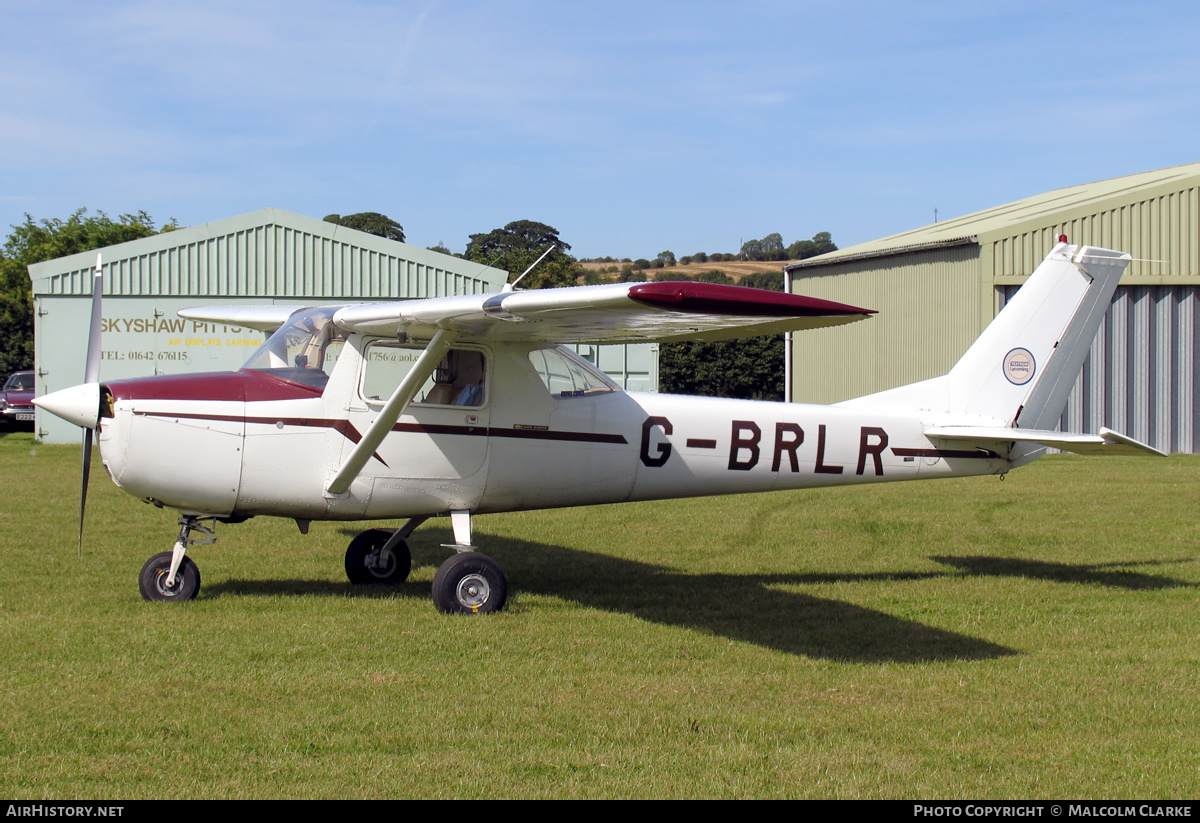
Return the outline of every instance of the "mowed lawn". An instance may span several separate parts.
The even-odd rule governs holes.
[[[341,558],[353,524],[317,524],[303,537],[291,521],[260,519],[218,529],[219,543],[193,550],[204,581],[199,599],[187,604],[145,604],[136,579],[144,560],[173,543],[176,517],[120,493],[95,465],[83,555],[77,559],[78,448],[34,446],[30,435],[0,436],[0,796],[12,798],[645,797],[1196,798],[1200,790],[1200,459],[1046,459],[1008,476],[477,517],[475,541],[503,564],[512,588],[507,611],[483,618],[440,616],[429,602],[429,584],[450,538],[447,520],[432,520],[413,535],[414,576],[402,587],[353,589],[344,580]],[[180,473],[204,458],[180,453]]]

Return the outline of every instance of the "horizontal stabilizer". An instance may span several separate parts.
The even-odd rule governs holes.
[[[983,444],[1010,442],[1036,443],[1047,447],[1090,456],[1167,456],[1163,452],[1124,435],[1102,427],[1099,434],[1066,433],[1054,431],[995,427],[940,426],[926,429],[924,433],[927,437]]]

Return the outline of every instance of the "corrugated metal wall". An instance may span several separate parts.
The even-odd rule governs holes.
[[[583,357],[603,371],[623,388],[629,391],[657,393],[659,389],[659,343],[630,343],[605,345],[575,344],[571,347]]]
[[[1080,375],[1073,388],[1059,426],[1064,430],[1096,433],[1102,425],[1112,428],[1167,452],[1194,452],[1200,444],[1200,339],[1196,325],[1200,319],[1200,286],[1119,286]],[[1001,306],[1017,291],[1014,285],[999,288]]]
[[[799,402],[832,403],[944,374],[956,361],[993,317],[995,297],[979,275],[979,246],[964,245],[898,256],[875,258],[793,271],[790,287],[792,292],[878,310],[869,320],[823,329],[792,334],[792,400]]]
[[[1200,223],[1200,189],[1194,186],[1089,213],[1066,215],[1057,223],[995,240],[992,244],[994,276],[1024,276],[1032,272],[1050,250],[1060,234],[1065,234],[1071,243],[1091,245],[1126,251],[1134,257],[1125,278],[1186,276],[1200,273],[1200,238],[1195,229]]]
[[[292,295],[323,299],[432,297],[466,293],[483,293],[495,287],[484,276],[485,266],[478,277],[442,268],[432,262],[441,256],[413,247],[412,255],[430,258],[430,262],[408,259],[282,225],[268,223],[216,236],[189,240],[188,229],[157,236],[165,241],[176,235],[182,244],[104,262],[106,296],[138,296],[152,294],[200,296],[275,296]],[[82,295],[91,293],[91,265],[84,265],[46,278],[39,283],[40,293],[50,295]],[[462,268],[471,265],[456,260]]]

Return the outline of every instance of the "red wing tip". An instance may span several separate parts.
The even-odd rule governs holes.
[[[629,296],[636,301],[662,309],[689,313],[718,314],[738,316],[786,317],[857,315],[873,314],[877,311],[811,297],[731,285],[674,281],[657,281],[631,286]]]

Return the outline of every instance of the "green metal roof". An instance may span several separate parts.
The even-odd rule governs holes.
[[[114,245],[102,250],[106,295],[172,295],[238,297],[394,298],[426,297],[498,291],[508,277],[508,272],[279,209],[269,208]],[[90,295],[95,250],[28,266],[34,295]]]
[[[825,254],[789,265],[787,271],[850,260],[884,256],[966,244],[984,245],[995,240],[1105,212],[1124,204],[1149,200],[1166,194],[1200,186],[1200,162],[1155,170],[1056,190]],[[1082,239],[1071,238],[1073,242],[1088,242]]]

